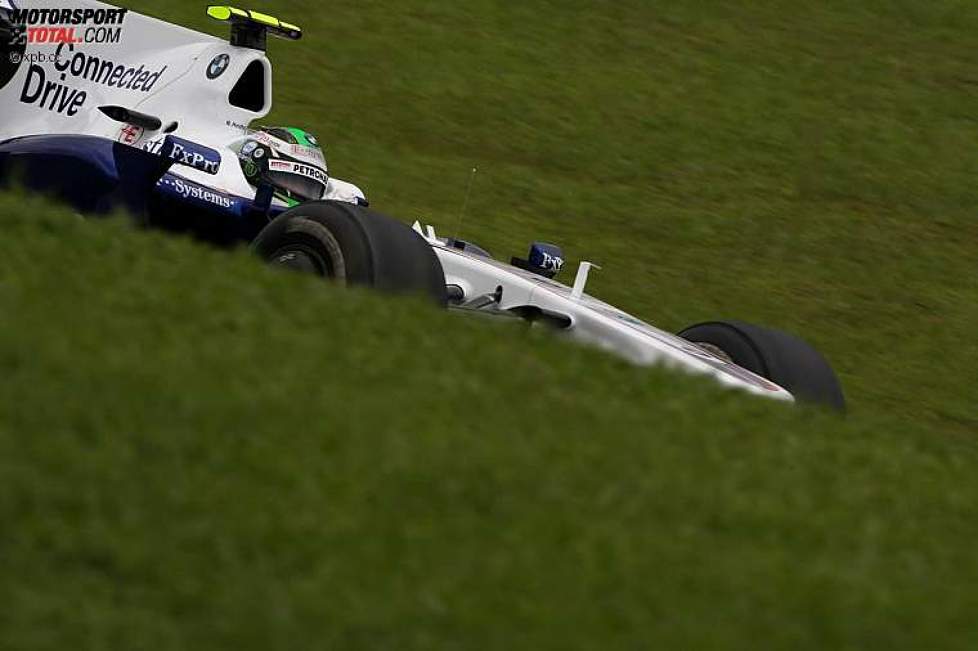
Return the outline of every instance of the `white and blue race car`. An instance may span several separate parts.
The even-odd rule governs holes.
[[[0,0],[0,183],[18,182],[66,201],[82,213],[95,215],[124,209],[145,225],[188,232],[213,243],[228,245],[245,242],[270,263],[321,275],[342,283],[370,286],[389,291],[422,293],[458,311],[506,317],[551,327],[558,334],[600,347],[642,366],[659,364],[712,377],[721,384],[775,400],[808,402],[843,410],[844,400],[839,382],[825,359],[808,344],[789,334],[736,321],[703,322],[676,334],[665,332],[584,293],[591,263],[582,262],[570,287],[554,280],[564,263],[558,246],[534,242],[527,257],[499,261],[471,242],[439,237],[432,228],[415,223],[413,228],[369,209],[364,193],[353,184],[331,177],[315,137],[301,129],[276,127],[252,129],[251,124],[267,115],[272,105],[272,66],[266,54],[267,36],[300,39],[301,28],[265,14],[224,6],[208,7],[210,17],[230,24],[230,38],[225,40],[99,2],[74,0],[70,9],[50,0]]]

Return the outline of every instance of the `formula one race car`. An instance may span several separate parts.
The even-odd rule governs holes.
[[[294,40],[302,38],[301,28],[268,15],[225,6],[208,7],[208,15],[231,26],[227,41],[92,0],[74,0],[69,10],[50,0],[0,0],[0,183],[16,181],[66,201],[81,213],[97,215],[124,209],[145,225],[188,233],[217,244],[250,243],[256,253],[273,264],[388,291],[421,293],[462,312],[495,315],[548,325],[567,336],[605,348],[640,365],[662,364],[714,377],[719,383],[778,400],[799,400],[842,409],[845,403],[837,377],[817,351],[791,335],[738,322],[718,321],[693,326],[676,335],[664,332],[584,293],[590,263],[582,262],[571,288],[552,279],[563,265],[563,253],[553,244],[533,243],[528,256],[503,263],[472,243],[438,236],[431,227],[412,227],[368,209],[365,194],[353,184],[330,177],[323,153],[312,133],[290,127],[250,127],[269,113],[272,101],[272,69],[265,52],[268,36]]]

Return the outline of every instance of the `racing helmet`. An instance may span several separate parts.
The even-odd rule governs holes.
[[[319,200],[324,196],[329,179],[325,158],[316,138],[306,130],[290,127],[262,127],[256,131],[252,131],[234,147],[237,153],[242,170],[249,183],[257,188],[260,183],[271,184],[275,196],[291,206],[304,201]]]

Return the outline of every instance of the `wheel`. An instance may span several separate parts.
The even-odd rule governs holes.
[[[299,205],[281,214],[266,226],[253,241],[252,248],[262,258],[272,264],[333,279],[344,284],[373,287],[387,292],[425,294],[443,306],[447,302],[444,274],[436,255],[429,244],[409,227],[396,220],[364,208],[343,202],[329,201],[316,201]]]
[[[779,331],[737,321],[715,321],[694,325],[680,332],[679,336],[766,378],[790,391],[798,401],[825,406],[841,411],[845,411],[845,400],[838,378],[824,357],[810,345],[795,336]]]

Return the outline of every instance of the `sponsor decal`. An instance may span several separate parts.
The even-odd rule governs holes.
[[[210,174],[216,174],[220,168],[221,158],[217,151],[190,141],[170,135],[163,140],[162,156],[179,164],[188,166]]]
[[[541,251],[541,257],[537,265],[542,269],[549,271],[558,272],[560,271],[564,263],[563,259],[544,251]]]
[[[258,145],[257,141],[247,141],[243,146],[240,153],[245,156],[249,155],[255,150]]]
[[[563,256],[558,246],[542,242],[535,242],[531,244],[528,260],[531,266],[543,271],[554,274],[560,271],[564,263]]]
[[[320,163],[325,167],[326,162],[322,152],[318,147],[310,147],[296,144],[284,145],[282,141],[267,134],[261,131],[255,131],[248,134],[251,138],[276,150],[280,151],[297,158],[307,158]],[[229,120],[228,123],[229,126],[234,125]]]
[[[259,167],[253,161],[249,160],[245,160],[242,164],[242,168],[243,172],[248,179],[252,179],[258,175],[260,171]]]
[[[134,145],[140,140],[144,132],[144,128],[132,124],[126,125],[120,130],[120,133],[118,139],[119,142],[129,145]]]
[[[207,78],[213,80],[221,76],[227,69],[229,65],[230,59],[229,55],[225,54],[221,54],[214,57],[209,64],[206,71]]]
[[[235,206],[236,200],[232,197],[178,177],[168,174],[159,181],[159,186],[168,193],[173,194],[183,199],[211,205],[224,209],[229,209]]]
[[[74,45],[61,43],[56,49],[53,67],[57,76],[49,79],[45,67],[33,63],[29,66],[20,97],[20,102],[69,116],[75,116],[88,98],[87,91],[72,86],[69,77],[109,87],[143,93],[149,93],[167,69],[166,65],[155,71],[147,70],[145,65],[134,66],[117,63],[109,59],[88,55],[81,51],[75,51]],[[71,55],[66,56],[65,47]]]
[[[264,144],[273,145],[281,141],[274,139],[263,131],[256,131],[250,134],[254,139]]]
[[[296,174],[316,180],[324,185],[328,185],[328,175],[323,171],[310,165],[295,162],[278,160],[273,160],[269,162],[269,170]]]
[[[291,145],[290,147],[292,155],[296,157],[303,158],[303,157],[312,159],[322,163],[325,165],[325,159],[321,151],[315,147],[309,147],[301,145]]]

